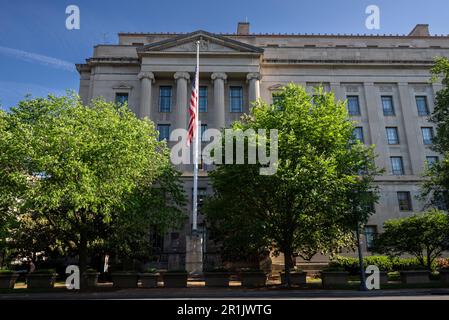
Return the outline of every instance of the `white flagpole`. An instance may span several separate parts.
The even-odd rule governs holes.
[[[199,118],[199,49],[200,41],[196,41],[197,49],[197,59],[196,72],[195,77],[196,77],[195,81],[196,99],[197,99],[196,104],[196,128],[194,138],[194,160],[193,158],[194,166],[194,171],[193,192],[193,208],[192,227],[192,231],[195,232],[197,231],[197,225],[198,203],[198,159],[199,141],[199,137],[201,133],[200,131]]]

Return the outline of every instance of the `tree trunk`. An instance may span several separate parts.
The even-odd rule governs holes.
[[[427,262],[426,260],[427,265],[427,269],[430,274],[431,272],[431,254],[428,248],[427,248],[426,252],[427,256]]]
[[[359,225],[357,225],[356,230],[357,245],[358,251],[359,264],[360,272],[360,289],[361,291],[365,291],[367,290],[366,283],[366,278],[363,260],[363,256],[361,244],[360,239],[360,234]]]
[[[291,287],[291,284],[290,271],[293,265],[292,252],[293,251],[289,248],[286,248],[284,251],[284,265],[285,277],[288,289],[289,288]]]
[[[79,260],[80,280],[80,286],[82,290],[85,286],[84,272],[85,273],[87,269],[87,237],[85,232],[81,231],[80,235],[79,248]]]

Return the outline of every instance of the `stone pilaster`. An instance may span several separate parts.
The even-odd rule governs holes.
[[[142,118],[147,117],[151,119],[151,112],[152,90],[152,84],[155,80],[154,74],[151,72],[140,72],[138,75],[138,79],[140,80],[141,84],[140,102],[139,115]]]
[[[226,127],[225,116],[225,90],[224,85],[227,78],[226,73],[213,73],[211,76],[214,86],[214,105],[215,121],[214,125],[216,129],[220,129]]]
[[[398,88],[401,105],[403,121],[406,139],[409,155],[411,167],[411,174],[415,175],[419,175],[423,169],[425,157],[420,146],[419,141],[422,137],[418,123],[418,116],[416,104],[414,100],[412,100],[412,95],[410,91],[408,83],[398,83]]]
[[[175,125],[173,129],[183,128],[187,130],[188,122],[188,99],[187,84],[190,78],[189,73],[185,72],[177,72],[174,74],[174,78],[176,81],[177,89],[176,94],[176,98],[175,121]]]
[[[376,152],[379,156],[375,160],[378,167],[386,169],[385,174],[389,174],[391,170],[389,166],[389,155],[388,151],[386,147],[386,135],[383,116],[382,112],[382,108],[379,104],[378,94],[375,87],[373,83],[364,83],[364,87],[366,103],[366,108],[368,119],[370,135],[371,139],[371,144],[376,144]]]

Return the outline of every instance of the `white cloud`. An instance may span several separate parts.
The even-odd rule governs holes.
[[[0,54],[8,56],[25,61],[30,62],[36,62],[43,65],[72,72],[77,72],[74,64],[70,62],[51,57],[21,50],[0,46]]]

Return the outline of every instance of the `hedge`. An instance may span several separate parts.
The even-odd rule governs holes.
[[[369,265],[376,265],[380,271],[392,272],[393,271],[403,271],[408,270],[425,269],[419,262],[417,258],[403,258],[383,256],[368,256],[364,258],[364,269]],[[359,262],[358,258],[338,256],[334,256],[329,264],[329,269],[334,270],[343,270],[348,272],[353,275],[357,274],[359,271]],[[436,264],[434,264],[432,269],[436,269]]]

